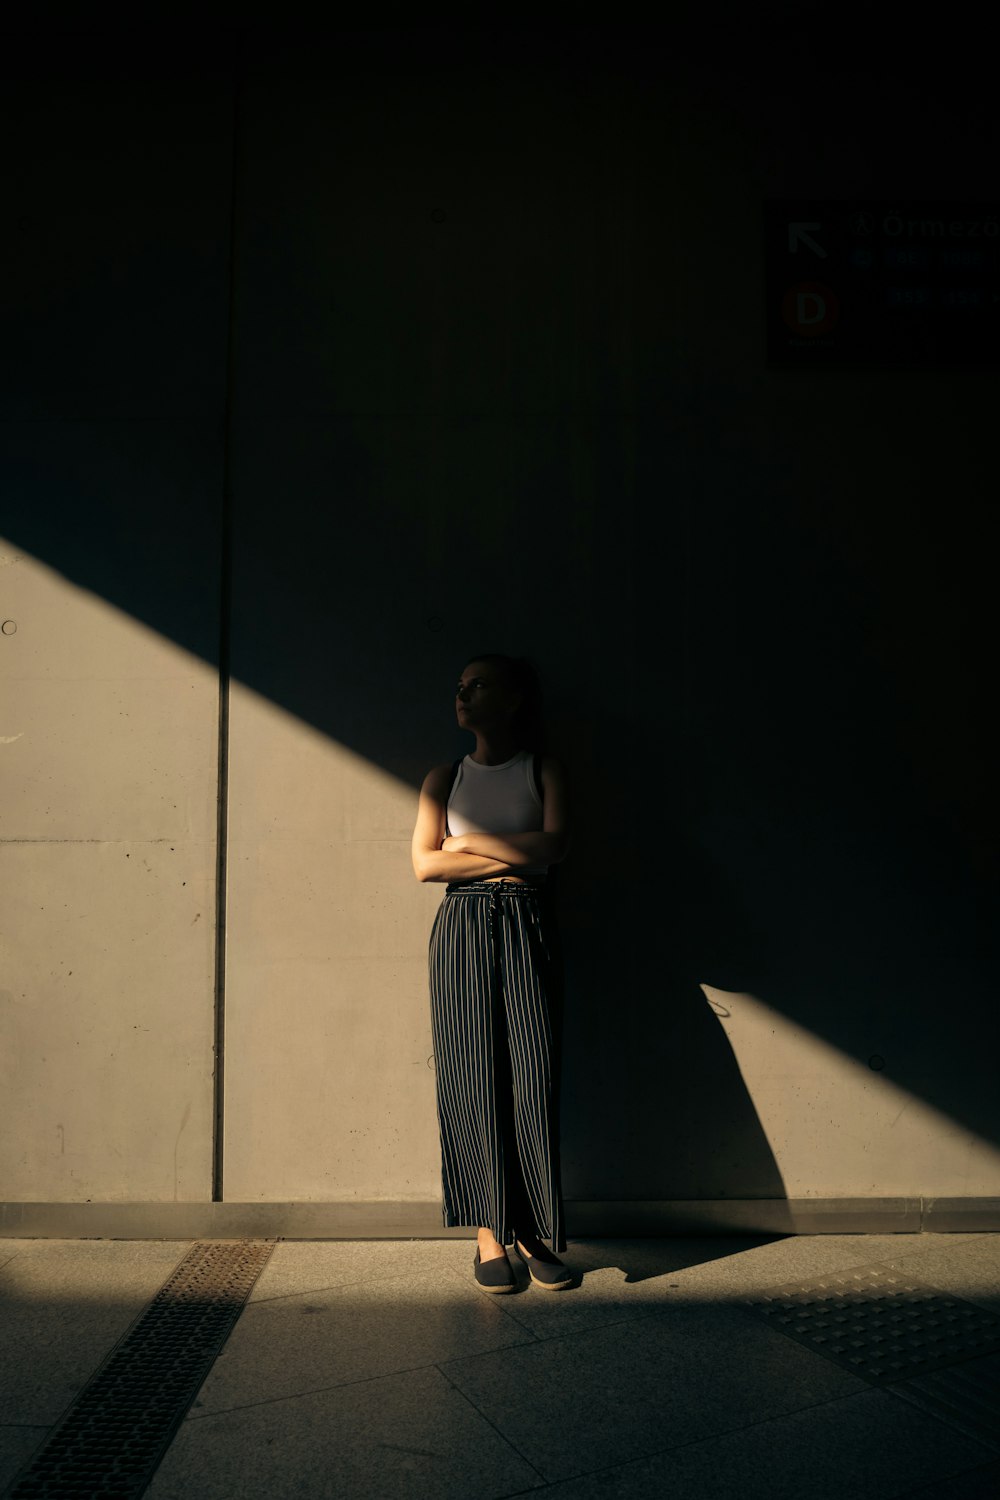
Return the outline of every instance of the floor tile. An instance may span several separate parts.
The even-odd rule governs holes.
[[[19,1242],[23,1248],[0,1270],[0,1409],[9,1423],[47,1424],[55,1421],[186,1253],[190,1242],[140,1241],[39,1241]]]
[[[965,1471],[946,1479],[906,1491],[901,1500],[995,1500],[1000,1491],[1000,1460]]]
[[[892,1384],[894,1394],[990,1447],[995,1454],[1000,1455],[1000,1352],[965,1360]]]
[[[647,1316],[681,1303],[677,1290],[671,1287],[666,1276],[652,1277],[640,1282],[629,1282],[621,1269],[615,1266],[599,1266],[580,1272],[577,1284],[559,1292],[547,1292],[527,1283],[523,1274],[519,1278],[524,1289],[520,1294],[503,1297],[503,1311],[537,1339],[564,1337]],[[572,1255],[568,1253],[562,1258],[576,1271]]]
[[[669,1290],[672,1301],[705,1298],[738,1302],[749,1292],[790,1281],[798,1277],[881,1262],[911,1251],[923,1235],[827,1235],[774,1238],[733,1236],[573,1241],[565,1258],[583,1269],[615,1267],[639,1295],[656,1297]]]
[[[272,1399],[433,1364],[443,1359],[501,1349],[532,1338],[523,1327],[496,1307],[497,1300],[463,1284],[453,1272],[419,1271],[406,1276],[367,1281],[276,1297],[247,1305],[198,1396],[191,1414],[224,1410],[262,1399]]]
[[[29,1289],[31,1285],[43,1283],[58,1294],[62,1287],[71,1296],[80,1288],[92,1288],[96,1294],[101,1285],[113,1285],[122,1278],[145,1278],[149,1267],[164,1267],[156,1286],[162,1283],[194,1242],[187,1240],[88,1240],[38,1238],[27,1240],[0,1240],[0,1295],[9,1287]]]
[[[544,1500],[691,1500],[847,1500],[890,1500],[907,1492],[909,1486],[970,1467],[985,1455],[980,1446],[938,1423],[921,1421],[885,1391],[866,1391],[732,1432],[548,1488]]]
[[[0,1243],[0,1278],[6,1266],[12,1262],[21,1251],[21,1242],[7,1240]]]
[[[737,1428],[864,1388],[861,1380],[770,1329],[763,1321],[735,1308],[683,1307],[565,1338],[552,1338],[493,1354],[450,1361],[442,1367],[498,1429],[549,1480],[560,1479]]]
[[[571,1242],[563,1259],[579,1273],[579,1285],[559,1294],[532,1293],[505,1301],[505,1310],[538,1338],[562,1336],[681,1305],[742,1303],[748,1291],[762,1290],[788,1279],[788,1272],[807,1274],[853,1266],[866,1259],[876,1260],[878,1251],[901,1236],[826,1236],[806,1242],[799,1237],[773,1241],[744,1237],[587,1241]]]
[[[1000,1313],[1000,1233],[977,1236],[930,1235],[917,1237],[923,1244],[916,1244],[893,1256],[885,1256],[887,1263],[907,1270],[920,1279],[996,1313]]]
[[[253,1304],[278,1297],[422,1272],[455,1268],[470,1272],[475,1250],[474,1241],[447,1240],[383,1241],[280,1241],[275,1246],[268,1264],[255,1285],[249,1299]]]
[[[421,1370],[191,1420],[183,1424],[146,1493],[147,1500],[233,1500],[234,1496],[267,1495],[336,1500],[453,1500],[491,1500],[540,1486],[538,1474],[488,1424],[437,1370]]]

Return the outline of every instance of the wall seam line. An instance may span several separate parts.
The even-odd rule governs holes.
[[[234,377],[237,177],[240,118],[240,71],[237,57],[233,77],[232,140],[230,169],[229,280],[223,446],[223,471],[220,549],[219,645],[219,711],[218,734],[216,860],[216,941],[214,991],[214,1037],[212,1170],[212,1202],[224,1200],[225,1050],[228,841],[229,726],[231,641],[233,385]]]

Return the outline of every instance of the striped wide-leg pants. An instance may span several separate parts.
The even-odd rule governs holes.
[[[535,1234],[550,1241],[554,1252],[565,1250],[559,1155],[559,1068],[562,1010],[561,966],[555,925],[545,888],[507,881],[448,885],[432,929],[429,952],[431,1016],[442,1161],[443,1223],[488,1227],[502,1245],[512,1243],[515,1232]]]

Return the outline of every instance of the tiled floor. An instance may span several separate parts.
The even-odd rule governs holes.
[[[824,1497],[921,1497],[926,1500],[993,1500],[1000,1491],[1000,1438],[970,1428],[960,1410],[935,1416],[787,1336],[745,1301],[764,1289],[865,1265],[898,1266],[913,1278],[1000,1315],[1000,1234],[571,1241],[566,1260],[581,1272],[577,1287],[554,1295],[529,1286],[511,1296],[486,1297],[472,1281],[472,1241],[280,1242],[150,1484],[151,1500],[250,1497],[498,1497],[537,1493],[551,1500]],[[1,1240],[0,1245],[0,1488],[5,1487],[188,1249],[188,1242]]]

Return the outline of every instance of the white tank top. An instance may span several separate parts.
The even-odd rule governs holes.
[[[541,789],[535,785],[532,751],[521,751],[508,761],[497,765],[486,765],[475,762],[468,754],[460,764],[447,802],[447,826],[452,835],[480,832],[500,835],[542,830],[543,817]],[[517,873],[525,877],[546,874],[548,866],[518,867]]]

